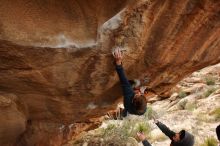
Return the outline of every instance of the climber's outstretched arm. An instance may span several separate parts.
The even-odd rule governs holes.
[[[115,59],[116,67],[117,74],[118,74],[121,85],[123,91],[124,99],[124,103],[125,109],[126,109],[130,108],[132,100],[132,97],[133,99],[135,93],[134,92],[131,85],[130,84],[124,72],[124,70],[122,66],[122,54],[120,48],[117,48],[113,53]]]

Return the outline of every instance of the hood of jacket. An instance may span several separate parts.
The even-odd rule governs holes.
[[[194,136],[186,131],[184,130],[183,129],[184,135],[184,136],[180,141],[176,142],[172,141],[171,146],[193,146],[194,144]]]

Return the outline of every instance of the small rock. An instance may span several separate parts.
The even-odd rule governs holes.
[[[200,78],[196,77],[192,77],[184,79],[185,82],[192,83],[202,83],[204,81]]]
[[[147,97],[150,99],[148,99],[148,103],[152,103],[161,99],[159,97],[158,95],[155,95],[151,97]]]
[[[177,99],[178,95],[178,93],[174,93],[174,95],[173,93],[169,99],[171,101],[173,101]]]
[[[208,86],[206,84],[202,83],[199,83],[195,84],[191,87],[184,89],[183,91],[187,93],[195,93],[199,92],[208,88]]]

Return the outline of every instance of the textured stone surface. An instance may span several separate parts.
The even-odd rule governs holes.
[[[203,67],[220,62],[220,2],[216,0],[178,0],[173,1],[169,0],[162,1],[158,0],[153,1],[99,0],[90,1],[86,0],[62,1],[28,1],[24,0],[18,1],[0,1],[0,91],[16,95],[18,103],[14,102],[24,116],[21,119],[25,120],[24,124],[20,119],[21,126],[20,130],[14,138],[19,137],[18,141],[19,145],[60,145],[67,138],[58,134],[61,138],[47,134],[42,131],[47,130],[52,133],[58,129],[62,125],[70,125],[73,123],[92,123],[92,119],[103,115],[115,106],[121,94],[112,62],[111,49],[116,46],[121,46],[127,49],[124,58],[123,64],[127,73],[129,78],[140,78],[149,77],[149,82],[148,86],[158,94],[164,96],[168,93],[169,89],[185,76]],[[9,138],[3,138],[7,143],[14,142]],[[2,126],[7,127],[6,121]],[[4,104],[10,100],[3,100]],[[61,131],[61,135],[68,132]],[[26,130],[24,133],[24,125],[26,125]],[[48,123],[54,126],[48,127]],[[48,142],[49,138],[53,143]],[[1,119],[5,118],[1,115]]]
[[[25,128],[26,122],[26,117],[23,112],[23,106],[17,99],[15,95],[11,94],[0,93],[0,145],[10,145],[14,143],[16,143],[17,139],[19,139],[20,135],[25,131],[26,127]]]
[[[114,15],[126,5],[127,0],[92,0],[94,1],[86,0],[66,0],[62,1],[40,0],[36,1],[32,0],[18,0],[8,1],[0,0],[0,23],[0,31],[1,29],[0,38],[5,39],[18,42],[16,43],[34,46],[38,45],[45,46],[61,46],[71,42],[71,45],[81,46],[85,46],[88,44],[94,44],[97,40],[97,29],[106,21]]]

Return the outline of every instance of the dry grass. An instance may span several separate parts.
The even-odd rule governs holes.
[[[88,134],[82,138],[81,143],[95,144],[100,143],[97,145],[110,145],[114,146],[117,145],[124,146],[128,145],[128,143],[135,143],[135,139],[137,139],[136,134],[137,132],[141,132],[145,134],[145,135],[149,135],[151,128],[147,120],[142,118],[138,118],[132,119],[124,118],[122,122],[122,120],[106,121],[107,126],[98,129],[90,135]],[[133,139],[129,142],[128,139]]]
[[[191,103],[187,103],[185,107],[186,110],[191,111],[195,110],[197,107],[195,102]]]
[[[220,108],[218,108],[216,109],[210,113],[210,114],[214,116],[215,120],[218,121],[220,120]]]
[[[217,141],[214,137],[210,137],[206,138],[204,142],[201,146],[217,146],[218,142]]]
[[[203,96],[206,97],[210,96],[211,94],[217,90],[216,88],[212,87],[210,88],[209,88],[205,91]]]
[[[210,75],[207,75],[204,79],[207,85],[215,85],[216,78]]]
[[[181,91],[178,93],[178,97],[183,98],[187,96],[187,93],[185,91]]]

